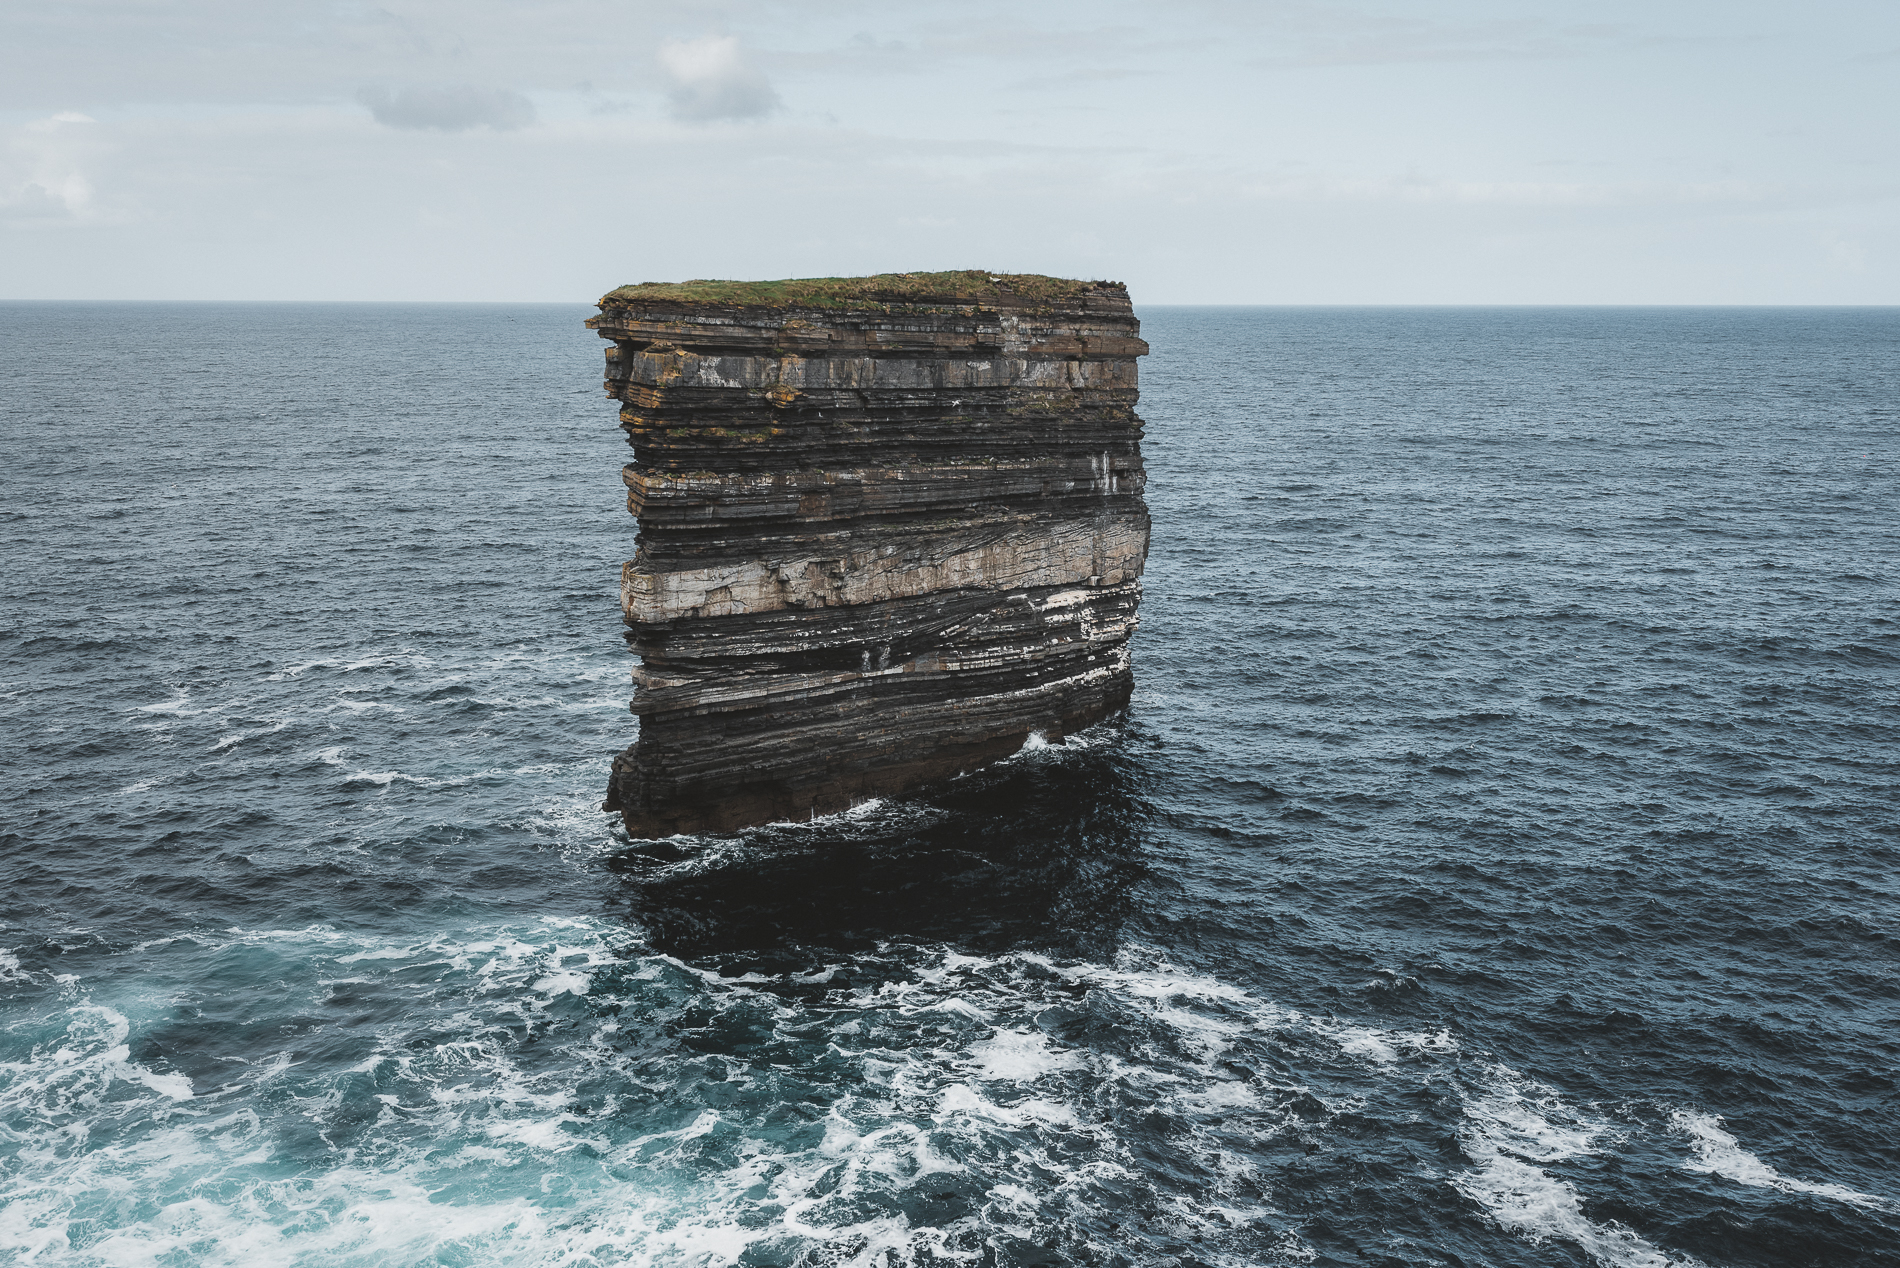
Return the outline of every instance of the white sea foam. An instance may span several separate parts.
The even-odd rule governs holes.
[[[192,697],[190,689],[176,687],[174,697],[169,700],[134,707],[134,711],[160,715],[179,716],[194,716],[211,710],[205,709],[192,709],[185,707],[191,703]]]
[[[563,971],[542,977],[533,983],[531,989],[551,997],[566,994],[585,996],[593,983],[589,974],[572,971]]]
[[[212,751],[225,750],[250,739],[284,730],[290,723],[290,719],[279,719],[269,726],[250,731],[234,732],[220,738],[210,746]]]
[[[342,662],[332,659],[322,659],[287,668],[266,676],[265,681],[283,681],[296,678],[312,669],[334,667]]]
[[[25,1062],[1,1062],[0,1114],[11,1120],[27,1105],[38,1109],[27,1117],[68,1114],[100,1098],[111,1096],[114,1083],[140,1085],[172,1102],[190,1101],[194,1095],[191,1081],[181,1074],[157,1072],[131,1059],[129,1045],[130,1023],[125,1015],[113,1009],[89,1004],[70,1008],[65,1033],[53,1041],[36,1046]]]
[[[361,701],[339,698],[328,707],[329,710],[343,709],[354,715],[373,711],[406,712],[403,707],[375,701]]]
[[[1033,1123],[1047,1125],[1076,1126],[1079,1121],[1073,1108],[1066,1104],[1044,1098],[1027,1098],[1011,1103],[998,1103],[969,1083],[953,1083],[941,1088],[935,1119],[942,1124],[965,1127],[972,1118],[1016,1126]]]
[[[1346,1028],[1339,1031],[1335,1035],[1343,1052],[1368,1058],[1382,1065],[1389,1065],[1398,1063],[1399,1053],[1379,1032],[1364,1028]]]
[[[1058,741],[1050,741],[1043,732],[1031,732],[1017,752],[1002,760],[1008,763],[1033,754],[1047,754],[1048,758],[1069,757],[1101,745],[1115,742],[1121,737],[1121,728],[1111,720],[1065,735]]]
[[[355,963],[367,960],[394,959],[408,959],[418,953],[415,947],[379,947],[374,949],[359,952],[337,958],[336,963]]]
[[[692,858],[670,866],[676,870],[697,871],[709,865],[726,866],[732,862],[735,854],[742,855],[751,848],[750,841],[760,833],[778,834],[803,832],[813,834],[824,834],[850,824],[876,823],[889,826],[904,822],[920,824],[942,818],[946,812],[926,805],[883,798],[869,798],[827,815],[813,815],[801,820],[781,820],[760,826],[739,837],[700,837],[682,833],[665,839],[682,842],[703,842],[705,847]]]
[[[1671,1257],[1623,1225],[1590,1221],[1583,1213],[1577,1189],[1530,1165],[1495,1151],[1481,1158],[1478,1170],[1461,1175],[1455,1183],[1462,1193],[1482,1207],[1499,1226],[1523,1236],[1535,1244],[1554,1237],[1573,1242],[1598,1262],[1618,1268],[1685,1268],[1698,1262],[1688,1257]]]
[[[314,1060],[298,1044],[228,1062],[215,1089],[130,1061],[125,1015],[70,1009],[72,1039],[42,1045],[42,1057],[70,1047],[75,1057],[5,1069],[9,1096],[28,1078],[47,1113],[6,1118],[34,1124],[26,1181],[0,1200],[0,1251],[70,1268],[106,1263],[307,1264],[311,1262],[730,1265],[749,1255],[893,1268],[922,1260],[975,1262],[992,1236],[1080,1236],[1102,1204],[1145,1192],[1171,1236],[1204,1238],[1197,1254],[1213,1265],[1298,1262],[1313,1252],[1286,1234],[1263,1262],[1260,1238],[1278,1222],[1261,1162],[1195,1123],[1208,1118],[1258,1139],[1322,1130],[1307,1089],[1243,1073],[1258,1045],[1307,1053],[1355,1076],[1387,1081],[1457,1049],[1450,1034],[1381,1029],[1304,1016],[1217,979],[1176,969],[1137,949],[1110,965],[940,953],[868,982],[861,961],[734,979],[663,956],[625,957],[623,927],[575,917],[387,939],[317,925],[194,934],[186,951],[237,965],[306,966],[284,1006],[314,1016],[336,990],[415,1002],[398,1025],[359,1034],[360,1052]],[[1506,1228],[1531,1238],[1566,1237],[1614,1268],[1656,1268],[1675,1262],[1626,1231],[1582,1219],[1578,1195],[1537,1168],[1608,1140],[1600,1125],[1550,1108],[1522,1089],[1476,1107],[1469,1146],[1480,1165],[1459,1184]],[[820,1047],[823,1080],[801,1084],[809,1059],[655,1046],[661,1020],[689,1014]],[[1176,1121],[1166,1141],[1195,1192],[1159,1185],[1103,1107],[1126,1101]],[[1083,998],[1142,1041],[1138,1054],[1067,1041],[1034,1020]],[[813,1011],[776,988],[834,984],[848,967],[858,1001],[849,1018]],[[903,1213],[939,1189],[964,1195],[955,1217],[918,1222]],[[283,1150],[312,1124],[336,1134],[335,1152],[319,1158]],[[767,1110],[802,1103],[819,1087],[832,1088],[814,1124]],[[105,1148],[85,1138],[102,1113],[113,1117]],[[688,1109],[699,1087],[718,1090],[718,1104]],[[1120,1245],[1076,1245],[1099,1258]],[[101,1238],[100,1211],[120,1211]]]
[[[1776,1189],[1784,1192],[1825,1197],[1872,1209],[1897,1210],[1900,1206],[1889,1199],[1856,1191],[1836,1184],[1806,1182],[1784,1176],[1740,1145],[1736,1137],[1723,1129],[1721,1117],[1693,1111],[1678,1111],[1671,1115],[1671,1126],[1689,1138],[1695,1153],[1695,1160],[1683,1163],[1684,1170],[1717,1175],[1747,1186]]]
[[[1615,1134],[1611,1127],[1564,1104],[1554,1091],[1529,1081],[1507,1068],[1495,1067],[1491,1089],[1464,1105],[1467,1125],[1461,1135],[1465,1151],[1477,1165],[1454,1178],[1454,1186],[1500,1226],[1537,1244],[1555,1237],[1574,1243],[1607,1268],[1694,1268],[1699,1262],[1689,1257],[1669,1255],[1622,1224],[1591,1221],[1582,1210],[1582,1195],[1571,1185],[1536,1166],[1590,1155]]]
[[[1046,1036],[1036,1031],[998,1031],[992,1038],[969,1046],[968,1055],[985,1079],[1033,1082],[1049,1074],[1077,1068],[1084,1063],[1082,1054],[1073,1050],[1057,1050],[1051,1046]]]

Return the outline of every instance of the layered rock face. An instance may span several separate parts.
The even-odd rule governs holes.
[[[610,292],[589,324],[609,341],[607,382],[636,457],[623,471],[640,534],[621,587],[630,643],[644,661],[635,672],[639,741],[616,759],[607,801],[636,837],[723,830],[837,811],[1012,754],[1037,732],[1052,741],[1122,710],[1133,686],[1129,655],[1148,540],[1135,358],[1148,351],[1122,285],[951,272],[773,283],[642,284]]]

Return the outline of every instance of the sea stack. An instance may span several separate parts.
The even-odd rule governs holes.
[[[635,454],[622,473],[639,527],[634,558],[623,567],[622,602],[634,651],[638,742],[615,759],[606,804],[637,837],[720,831],[832,813],[972,769],[1020,750],[1033,734],[1052,742],[1122,711],[1133,687],[1130,656],[1148,540],[1135,358],[1148,351],[1122,284],[961,271],[766,282],[640,283],[609,292],[588,324],[609,341],[606,383]]]

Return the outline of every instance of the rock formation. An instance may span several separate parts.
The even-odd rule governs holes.
[[[615,760],[607,801],[637,837],[720,830],[832,812],[958,773],[1019,750],[1033,733],[1052,741],[1122,710],[1133,686],[1129,654],[1148,539],[1134,358],[1148,351],[1122,284],[956,272],[760,283],[640,284],[608,293],[590,324],[608,341],[606,381],[635,454],[623,475],[640,532],[621,587],[629,640],[644,662],[635,672],[639,741]]]

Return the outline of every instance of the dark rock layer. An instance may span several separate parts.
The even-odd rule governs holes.
[[[635,673],[639,741],[616,759],[607,801],[637,837],[728,829],[837,811],[1012,754],[1037,732],[1052,741],[1123,709],[1133,685],[1129,657],[1148,539],[1134,358],[1147,352],[1122,285],[956,272],[791,283],[646,285],[610,292],[589,324],[609,341],[607,382],[636,455],[623,474],[641,532],[621,587],[630,643],[644,660]]]

